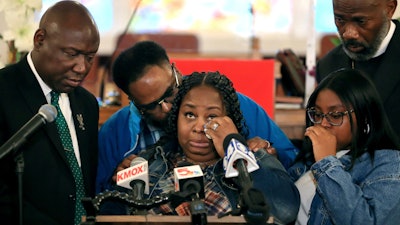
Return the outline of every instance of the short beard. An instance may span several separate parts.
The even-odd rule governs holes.
[[[385,21],[380,29],[376,38],[370,45],[367,43],[358,42],[354,40],[352,40],[344,41],[341,37],[343,45],[343,49],[348,56],[353,60],[358,61],[366,61],[370,59],[375,55],[378,50],[388,31],[389,30],[390,22],[387,18],[385,14],[383,17],[384,17]],[[347,48],[348,45],[359,45],[364,47],[364,50],[356,53],[349,50]]]

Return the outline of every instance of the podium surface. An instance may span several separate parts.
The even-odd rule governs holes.
[[[150,225],[192,225],[191,216],[170,216],[162,215],[158,216],[154,215],[125,215],[109,216],[105,215],[103,216],[96,216],[96,224],[104,224],[127,225],[145,225],[143,224]],[[207,225],[228,224],[243,225],[247,224],[243,216],[227,216],[220,218],[216,216],[207,216]]]

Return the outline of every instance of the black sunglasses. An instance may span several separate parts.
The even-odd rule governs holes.
[[[175,83],[169,87],[163,95],[162,97],[157,100],[147,104],[136,104],[135,102],[135,105],[141,112],[154,110],[155,108],[165,102],[166,103],[172,103],[174,95],[176,94],[176,92],[180,85],[178,76],[175,68],[174,65],[171,65],[173,75],[175,79]]]

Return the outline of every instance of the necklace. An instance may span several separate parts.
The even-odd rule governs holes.
[[[202,162],[195,161],[185,156],[184,158],[183,156],[183,160],[184,160],[195,165],[199,165],[200,167],[204,169],[205,168],[209,166],[211,166],[215,164],[219,159],[212,159],[208,161]]]
[[[351,62],[351,68],[354,69],[355,69],[355,63],[353,59]]]

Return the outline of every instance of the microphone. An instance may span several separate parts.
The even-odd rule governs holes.
[[[192,165],[190,166],[186,166],[174,168],[175,190],[177,192],[183,192],[188,196],[195,194],[196,195],[200,195],[197,197],[202,198],[206,197],[205,196],[204,191],[204,186],[203,173],[199,165]]]
[[[252,225],[265,224],[267,221],[269,214],[269,207],[266,202],[264,194],[259,190],[253,187],[253,183],[249,173],[258,169],[259,167],[254,155],[247,147],[246,142],[243,137],[238,134],[229,134],[224,140],[223,145],[226,152],[224,159],[224,166],[226,169],[225,177],[233,177],[237,176],[240,187],[241,185],[240,202],[240,208],[247,222]]]
[[[34,133],[39,128],[47,123],[53,122],[57,116],[57,110],[52,104],[46,104],[41,106],[37,114],[34,116],[21,128],[5,143],[0,147],[0,159],[13,150],[17,150],[23,144],[27,141],[28,137]]]
[[[225,177],[230,178],[239,176],[239,171],[236,167],[237,162],[243,161],[246,166],[246,172],[252,172],[260,168],[258,165],[253,152],[248,149],[246,142],[243,137],[238,134],[231,134],[224,138],[223,146],[225,150],[225,156],[223,161],[223,165],[225,170]]]
[[[143,200],[143,194],[149,194],[149,189],[148,162],[144,158],[140,157],[135,157],[137,158],[133,159],[129,168],[122,170],[117,173],[117,185],[124,187],[128,189],[132,189],[133,198],[137,200]]]
[[[192,225],[207,225],[207,211],[203,199],[205,198],[203,173],[199,165],[192,165],[190,166],[186,166],[174,168],[175,188],[176,193],[181,191],[182,199],[189,197],[191,197],[190,210]],[[172,202],[171,205],[178,205],[177,201],[176,203]]]

